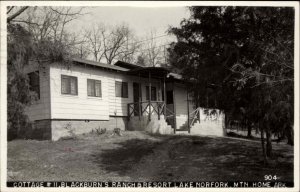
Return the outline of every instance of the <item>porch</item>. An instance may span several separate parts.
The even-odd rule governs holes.
[[[196,123],[200,123],[200,108],[198,108],[187,114],[187,118],[184,123],[179,126],[177,126],[177,118],[176,114],[174,110],[170,110],[165,103],[165,101],[143,101],[141,102],[137,102],[129,103],[127,104],[128,114],[128,120],[129,122],[133,120],[138,121],[145,121],[145,118],[148,122],[155,121],[163,121],[171,128],[173,133],[176,134],[177,131],[188,131],[188,133],[190,133],[192,126]]]
[[[175,134],[178,132],[187,132],[190,134],[200,134],[219,135],[223,135],[222,126],[221,121],[211,121],[204,112],[206,110],[202,108],[195,108],[193,104],[193,100],[189,93],[190,82],[187,82],[173,75],[167,69],[159,67],[149,67],[147,68],[140,68],[129,71],[129,74],[137,77],[135,82],[133,84],[133,102],[127,104],[127,109],[128,127],[132,130],[144,130],[152,133],[169,134]],[[142,97],[141,78],[146,79],[146,83],[143,84],[146,88],[144,97]]]

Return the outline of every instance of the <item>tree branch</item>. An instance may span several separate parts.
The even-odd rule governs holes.
[[[25,11],[29,6],[25,6],[25,7],[20,8],[17,12],[7,18],[7,23],[9,23],[14,19]]]

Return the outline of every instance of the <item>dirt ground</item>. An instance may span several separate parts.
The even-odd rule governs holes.
[[[142,132],[130,131],[132,132],[122,132],[123,136],[112,135],[109,133],[98,136],[93,134],[78,137],[77,139],[63,140],[56,141],[16,140],[8,142],[8,181],[15,181],[19,180],[34,181],[152,181],[263,181],[265,175],[276,175],[279,181],[293,181],[293,147],[289,146],[284,143],[273,143],[274,154],[268,166],[264,166],[262,162],[260,142],[240,139],[221,137],[212,137],[181,135],[165,136],[152,135]]]

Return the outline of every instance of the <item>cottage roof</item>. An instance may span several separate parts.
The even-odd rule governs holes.
[[[72,58],[73,62],[89,65],[98,67],[103,68],[115,70],[120,71],[122,71],[125,72],[130,70],[119,66],[111,65],[102,63],[89,60],[82,59],[78,58]]]
[[[134,64],[121,61],[118,61],[113,65],[128,69],[145,68],[142,66]]]
[[[172,79],[178,81],[184,81],[181,75],[176,73],[171,72],[170,70],[164,67],[145,67],[121,61],[118,61],[113,65],[106,64],[89,60],[77,58],[73,58],[73,62],[86,65],[89,65],[106,69],[114,70],[123,72],[129,75],[132,75],[144,77],[148,78],[149,77],[149,73],[151,74],[151,78],[161,78],[165,77],[168,79]]]
[[[168,69],[161,67],[142,67],[144,68],[139,68],[133,69],[127,72],[128,74],[133,75],[138,75],[142,77],[149,77],[149,73],[151,76],[151,78],[161,78],[166,77],[166,76],[170,71]]]

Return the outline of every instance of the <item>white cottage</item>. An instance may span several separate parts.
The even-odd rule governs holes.
[[[72,65],[64,65],[61,63],[53,63],[41,66],[32,64],[26,70],[30,79],[31,89],[37,92],[39,99],[26,109],[29,118],[34,124],[33,129],[29,131],[32,138],[57,140],[61,137],[66,136],[73,133],[78,134],[90,132],[94,129],[103,128],[110,130],[117,128],[124,130],[144,130],[153,133],[168,134],[172,134],[178,131],[185,131],[189,133],[206,133],[214,135],[224,135],[224,130],[222,126],[223,116],[218,117],[216,121],[211,121],[214,125],[207,130],[207,126],[203,127],[207,118],[203,110],[199,108],[195,109],[192,100],[187,92],[188,83],[184,81],[177,75],[162,67],[143,67],[132,64],[119,61],[112,65],[80,59],[73,59]]]

